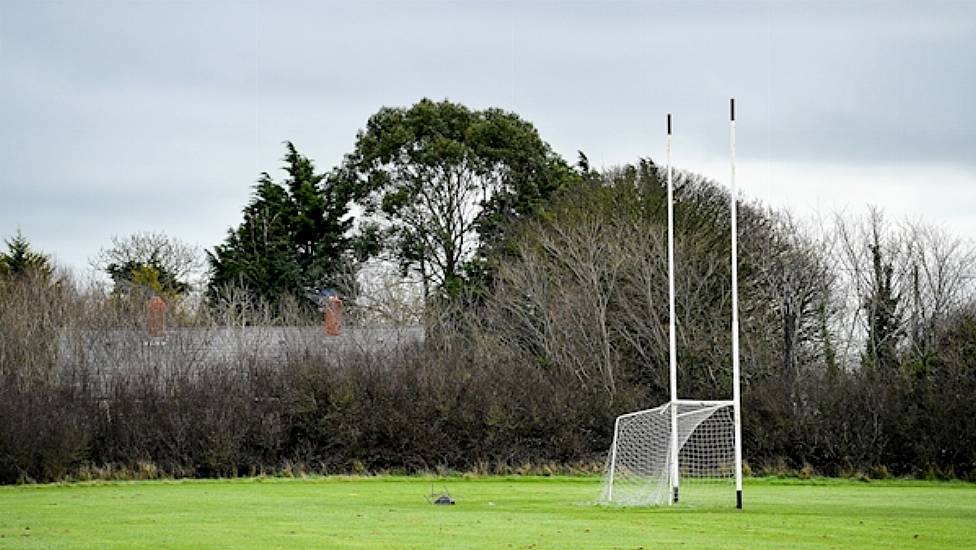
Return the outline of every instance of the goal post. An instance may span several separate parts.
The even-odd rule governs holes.
[[[669,283],[669,375],[670,399],[672,403],[678,399],[677,388],[676,320],[674,262],[674,223],[673,200],[673,186],[671,152],[672,138],[672,126],[671,113],[667,114],[667,144],[666,148],[667,178],[668,277]],[[670,453],[669,460],[671,465],[669,472],[671,503],[677,503],[679,499],[680,475],[678,465],[678,430],[677,411],[676,407],[670,407],[670,430],[671,438],[669,444]]]
[[[730,179],[731,270],[732,400],[691,400],[678,398],[677,379],[673,188],[671,153],[672,145],[672,115],[667,114],[667,230],[669,305],[669,401],[657,407],[622,415],[615,419],[613,437],[604,477],[601,500],[607,504],[640,505],[676,504],[687,494],[682,488],[690,484],[694,487],[693,502],[702,503],[712,499],[702,497],[710,493],[717,496],[724,503],[734,485],[737,508],[742,508],[742,465],[737,263],[737,194],[735,178],[735,98],[729,104],[731,170]],[[702,483],[718,488],[718,492],[698,490]]]
[[[735,434],[734,442],[735,456],[736,508],[742,509],[742,460],[741,427],[740,372],[739,342],[737,256],[737,201],[735,147],[735,98],[730,98],[730,184],[731,252],[731,301],[732,367],[733,403]]]

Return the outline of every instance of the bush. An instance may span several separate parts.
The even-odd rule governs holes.
[[[268,329],[248,329],[255,340],[221,355],[204,351],[231,330],[200,311],[172,311],[171,331],[164,346],[145,336],[145,309],[63,281],[44,281],[0,285],[0,483],[83,479],[326,473],[415,472],[594,472],[603,466],[615,415],[647,406],[660,398],[633,366],[619,362],[612,393],[600,369],[574,367],[570,353],[547,359],[544,346],[521,346],[516,331],[498,332],[491,328],[519,311],[479,304],[453,316],[456,327],[392,349],[334,353],[315,338],[296,338],[284,356],[267,353],[269,343],[287,333],[269,326],[283,318],[261,307],[235,307],[233,311],[260,311],[263,318],[241,322],[244,326],[269,325]],[[761,474],[842,475],[852,472],[875,478],[908,475],[974,478],[976,470],[976,370],[976,326],[972,316],[961,315],[939,328],[938,354],[903,372],[883,372],[866,368],[833,371],[807,368],[790,377],[754,376],[744,381],[744,450],[753,471]],[[297,313],[286,317],[291,325],[308,319]],[[561,353],[578,344],[560,339]]]

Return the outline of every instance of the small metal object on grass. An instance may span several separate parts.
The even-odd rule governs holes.
[[[444,491],[440,494],[436,494],[433,489],[433,485],[432,484],[431,493],[426,498],[430,504],[439,505],[453,505],[457,503],[451,496],[446,487],[444,487]]]

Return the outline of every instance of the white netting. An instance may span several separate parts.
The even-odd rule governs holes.
[[[617,419],[613,445],[610,451],[604,478],[601,502],[624,505],[656,505],[668,503],[672,495],[671,472],[671,403],[652,409],[622,416]],[[735,460],[733,407],[730,401],[721,403],[680,403],[676,405],[678,441],[678,482],[681,502],[703,503],[717,498],[734,499]]]

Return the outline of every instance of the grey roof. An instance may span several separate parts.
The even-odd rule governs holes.
[[[106,383],[118,375],[133,377],[148,376],[164,380],[174,373],[195,373],[207,368],[218,368],[242,374],[256,361],[282,363],[290,359],[309,359],[327,364],[358,353],[392,355],[409,345],[424,342],[425,335],[423,327],[367,328],[346,329],[338,336],[327,336],[321,326],[305,327],[260,326],[254,327],[184,328],[169,330],[162,337],[152,337],[142,329],[117,329],[69,331],[61,336],[59,354],[64,372],[81,374],[107,391]]]

